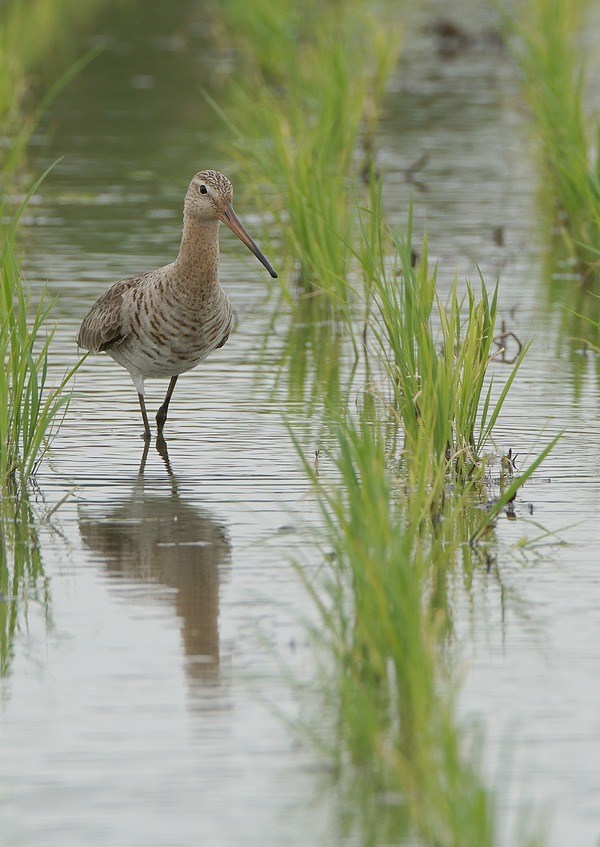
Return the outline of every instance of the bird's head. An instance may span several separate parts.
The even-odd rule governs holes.
[[[249,234],[237,216],[232,206],[233,188],[229,179],[219,172],[214,170],[203,170],[196,174],[190,184],[186,197],[185,205],[186,211],[201,220],[218,220],[227,225],[259,260],[269,272],[272,277],[276,278],[277,274]]]

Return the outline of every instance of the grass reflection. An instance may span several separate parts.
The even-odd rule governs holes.
[[[443,514],[426,527],[412,518],[420,495],[395,476],[393,456],[387,454],[387,426],[369,413],[346,419],[334,427],[332,455],[336,482],[319,477],[310,461],[304,467],[314,486],[325,527],[323,543],[324,562],[315,581],[307,572],[300,571],[320,615],[312,633],[320,650],[323,697],[335,731],[323,733],[322,743],[335,762],[340,786],[350,802],[360,793],[361,799],[345,823],[367,844],[404,843],[412,838],[423,844],[483,847],[498,843],[495,797],[485,783],[480,769],[481,740],[476,730],[463,727],[457,713],[458,661],[452,646],[454,602],[449,593],[453,572],[469,580],[476,568],[487,567],[487,548],[468,540],[481,519],[477,507],[495,495],[490,479],[485,486],[455,486],[447,497]],[[533,844],[533,838],[514,842]]]
[[[21,628],[27,625],[28,604],[33,600],[43,607],[46,620],[50,621],[50,595],[48,582],[44,573],[37,526],[27,491],[17,493],[10,486],[3,489],[0,507],[0,677],[9,675],[14,655],[15,639]]]
[[[352,370],[352,350],[349,346],[347,328],[335,320],[319,295],[300,298],[292,313],[279,320],[285,320],[282,344],[278,351],[279,358],[274,388],[283,384],[291,400],[301,403],[308,418],[325,407],[339,408],[346,404],[347,387],[351,382],[350,374]]]
[[[396,496],[385,452],[383,434],[377,422],[361,420],[338,427],[333,461],[343,483],[331,487],[313,477],[327,531],[328,559],[331,563],[318,585],[308,584],[321,615],[315,635],[328,657],[336,658],[326,690],[331,698],[328,706],[337,716],[337,744],[331,751],[342,774],[369,784],[362,806],[361,834],[366,823],[372,828],[371,843],[384,843],[383,837],[403,838],[408,828],[426,844],[455,843],[480,846],[492,843],[488,800],[480,782],[474,778],[472,765],[459,749],[452,679],[436,659],[439,634],[438,602],[422,602],[429,593],[435,538],[423,543],[421,534],[407,519],[405,510]],[[454,840],[439,840],[444,832],[453,833]],[[445,562],[454,554],[446,549]],[[457,827],[456,815],[463,820]],[[345,761],[353,763],[350,772]]]
[[[583,398],[590,372],[595,376],[596,384],[600,384],[600,325],[598,321],[600,289],[600,281],[593,276],[589,276],[584,283],[578,274],[573,274],[573,264],[562,249],[550,246],[545,256],[542,271],[544,286],[540,296],[545,298],[547,311],[558,323],[555,354],[559,360],[568,362],[570,371],[568,386],[572,388],[574,399],[578,401]]]

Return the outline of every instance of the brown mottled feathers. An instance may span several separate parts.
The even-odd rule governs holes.
[[[83,321],[77,339],[77,345],[94,353],[102,352],[124,340],[127,334],[123,327],[123,316],[122,303],[123,295],[129,290],[138,286],[149,274],[143,273],[120,281],[111,286],[98,300]]]
[[[146,441],[152,437],[144,400],[146,379],[170,379],[165,399],[157,412],[157,448],[160,443],[170,401],[178,377],[194,368],[227,340],[234,318],[232,306],[219,281],[219,226],[223,222],[256,257],[273,277],[278,276],[237,216],[232,206],[233,189],[229,180],[217,171],[206,170],[196,173],[189,185],[184,199],[183,226],[179,252],[175,260],[151,271],[122,279],[111,286],[96,302],[83,319],[77,339],[78,346],[92,353],[106,352],[109,357],[128,371],[138,394]]]

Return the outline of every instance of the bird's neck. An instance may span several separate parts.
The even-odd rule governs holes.
[[[204,286],[219,285],[218,275],[219,271],[219,220],[200,220],[190,215],[184,213],[183,231],[179,254],[174,264],[179,278],[194,285],[200,284]]]

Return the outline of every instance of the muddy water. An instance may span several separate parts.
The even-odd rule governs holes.
[[[308,522],[316,518],[302,469],[283,423],[282,411],[297,428],[307,452],[320,446],[318,416],[285,376],[274,386],[285,334],[272,331],[266,272],[228,233],[222,233],[222,278],[240,317],[229,343],[177,386],[168,423],[169,462],[152,448],[144,457],[136,396],[128,376],[106,357],[89,358],[78,374],[76,397],[39,476],[35,508],[49,600],[28,602],[14,644],[10,670],[2,684],[0,788],[3,845],[337,844],[334,803],[318,801],[323,779],[312,756],[298,746],[279,715],[296,716],[300,701],[287,683],[282,665],[303,680],[312,666],[301,617],[312,612],[289,559],[319,564]],[[413,192],[418,232],[426,229],[444,291],[456,271],[475,276],[474,258],[489,281],[501,274],[501,310],[507,329],[534,344],[496,430],[498,444],[519,452],[523,463],[561,429],[564,439],[517,503],[516,520],[501,519],[496,532],[495,565],[453,585],[457,634],[468,670],[462,700],[465,715],[481,721],[486,735],[485,769],[500,795],[501,816],[510,830],[522,802],[533,804],[549,822],[549,844],[594,845],[600,832],[598,803],[600,620],[597,612],[600,472],[596,359],[584,354],[566,310],[575,300],[562,268],[546,271],[544,235],[535,201],[536,170],[508,60],[488,36],[489,19],[479,5],[464,3],[456,14],[472,36],[449,58],[426,25],[440,16],[433,3],[423,10],[389,91],[379,154],[386,171],[385,200],[391,219],[401,223]],[[55,358],[58,369],[75,360],[74,337],[85,310],[112,281],[173,259],[179,244],[182,196],[195,169],[227,166],[220,127],[199,93],[201,84],[224,97],[220,72],[228,58],[211,45],[202,11],[146,2],[144,30],[126,15],[101,22],[97,33],[108,49],[64,93],[51,112],[41,158],[62,156],[32,209],[26,234],[28,279],[58,295]],[[236,193],[236,210],[259,241],[261,224],[253,213],[251,190]],[[165,385],[150,382],[149,406],[158,407]],[[525,538],[539,540],[521,551],[517,546]]]

